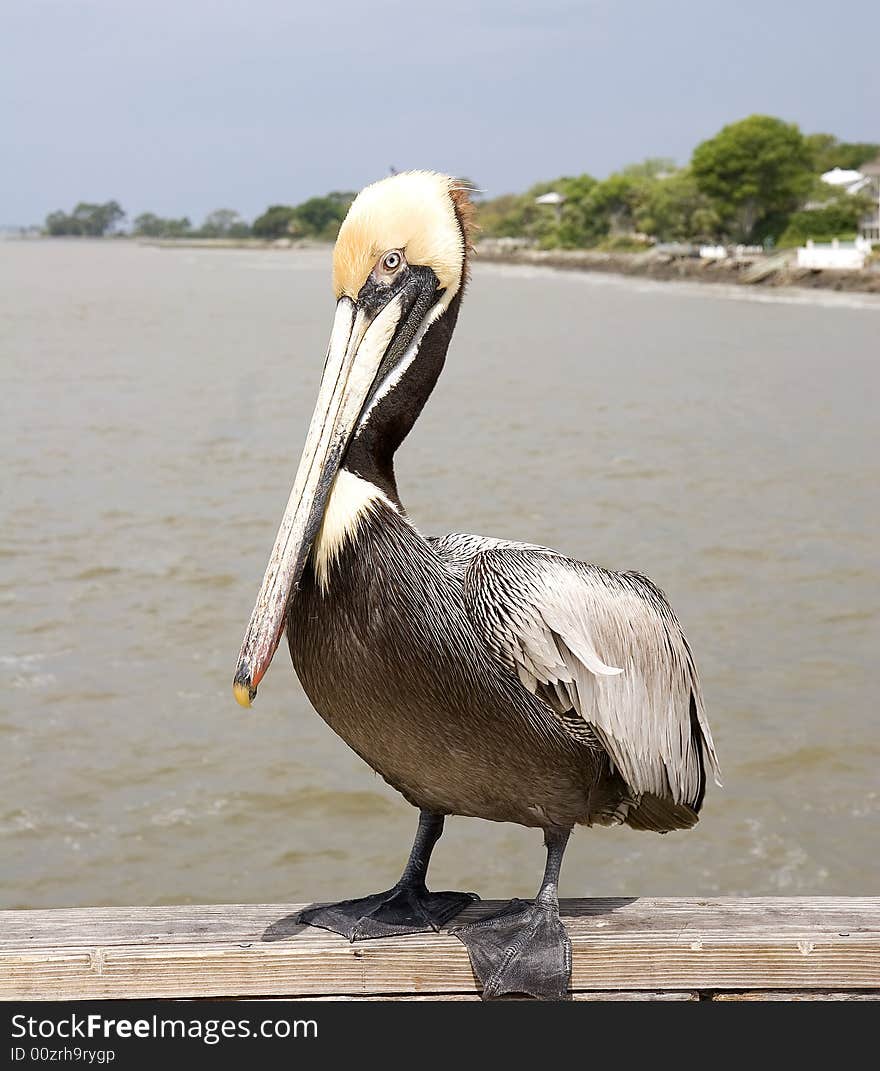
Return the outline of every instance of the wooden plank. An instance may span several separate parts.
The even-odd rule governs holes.
[[[795,1002],[800,1001],[875,1001],[880,1000],[880,990],[872,991],[842,991],[832,992],[803,990],[797,991],[757,991],[718,993],[712,994],[712,1001],[760,1002],[775,1001]]]
[[[464,946],[447,932],[349,944],[343,937],[292,922],[300,905],[187,906],[0,912],[0,998],[61,999],[161,997],[291,997],[452,994],[476,995],[477,989]],[[572,940],[574,956],[572,986],[574,992],[666,991],[880,990],[880,898],[763,898],[757,899],[644,898],[564,901],[563,916]],[[466,910],[456,924],[496,911],[500,904],[484,901]]]
[[[571,993],[571,1000],[583,1002],[641,1002],[650,1001],[673,1002],[693,1002],[701,1000],[699,992],[649,991],[590,991]],[[292,1003],[302,1002],[349,1001],[389,1001],[402,1002],[463,1001],[480,1002],[481,998],[478,993],[450,993],[423,995],[401,994],[345,995],[281,998]],[[505,996],[505,1000],[529,1001],[533,999],[525,996]],[[249,1001],[255,998],[241,998]]]

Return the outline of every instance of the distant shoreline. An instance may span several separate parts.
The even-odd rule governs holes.
[[[880,295],[880,267],[857,271],[804,269],[795,267],[784,254],[733,257],[717,260],[665,254],[651,249],[641,253],[605,252],[594,250],[543,250],[506,247],[500,240],[485,239],[475,246],[476,262],[607,274],[665,282],[678,281],[741,286],[762,289],[795,288]],[[79,242],[133,242],[140,245],[165,249],[233,250],[279,252],[332,249],[332,244],[314,239],[215,239],[195,238],[165,239],[122,236],[107,238],[28,236],[16,236],[11,240]]]
[[[585,272],[599,272],[660,281],[680,281],[768,288],[784,288],[815,289],[880,294],[880,270],[845,271],[800,269],[788,263],[782,263],[780,257],[747,257],[707,260],[694,257],[666,256],[649,250],[644,253],[609,253],[590,250],[558,250],[506,249],[491,241],[485,241],[476,245],[477,262],[549,268]]]
[[[279,251],[328,248],[332,248],[332,243],[306,238],[299,239],[285,238],[270,240],[255,238],[157,238],[133,237],[132,240],[141,245],[163,248],[228,249]]]
[[[488,239],[476,244],[476,262],[542,267],[583,272],[599,272],[660,281],[680,281],[773,288],[788,287],[880,294],[880,270],[847,271],[799,269],[788,263],[779,263],[780,257],[749,256],[714,260],[660,254],[652,250],[641,253],[613,253],[590,250],[556,250],[510,249],[495,240]],[[330,248],[330,244],[310,239],[264,241],[256,239],[138,239],[141,243],[166,248],[204,248],[209,249],[286,250]]]

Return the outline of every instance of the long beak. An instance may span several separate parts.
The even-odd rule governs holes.
[[[407,306],[404,293],[399,293],[372,315],[345,296],[338,303],[319,395],[294,483],[244,640],[233,684],[234,697],[242,706],[249,707],[277,648],[285,626],[287,606],[300,581],[313,542],[317,534],[334,479],[383,360]]]

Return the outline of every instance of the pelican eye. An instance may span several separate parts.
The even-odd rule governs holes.
[[[402,262],[402,256],[398,251],[392,250],[385,254],[381,261],[382,270],[388,273],[392,273],[398,270]]]

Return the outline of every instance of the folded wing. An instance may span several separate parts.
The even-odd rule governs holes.
[[[718,764],[695,666],[685,636],[665,596],[650,580],[636,573],[615,573],[568,559],[544,548],[469,537],[446,537],[437,547],[462,570],[470,615],[487,645],[517,673],[524,688],[546,701],[576,738],[598,742],[631,791],[639,823],[657,829],[666,821],[655,813],[662,803],[681,805],[695,818],[703,797],[707,765],[718,779]],[[673,824],[691,824],[683,812]]]

